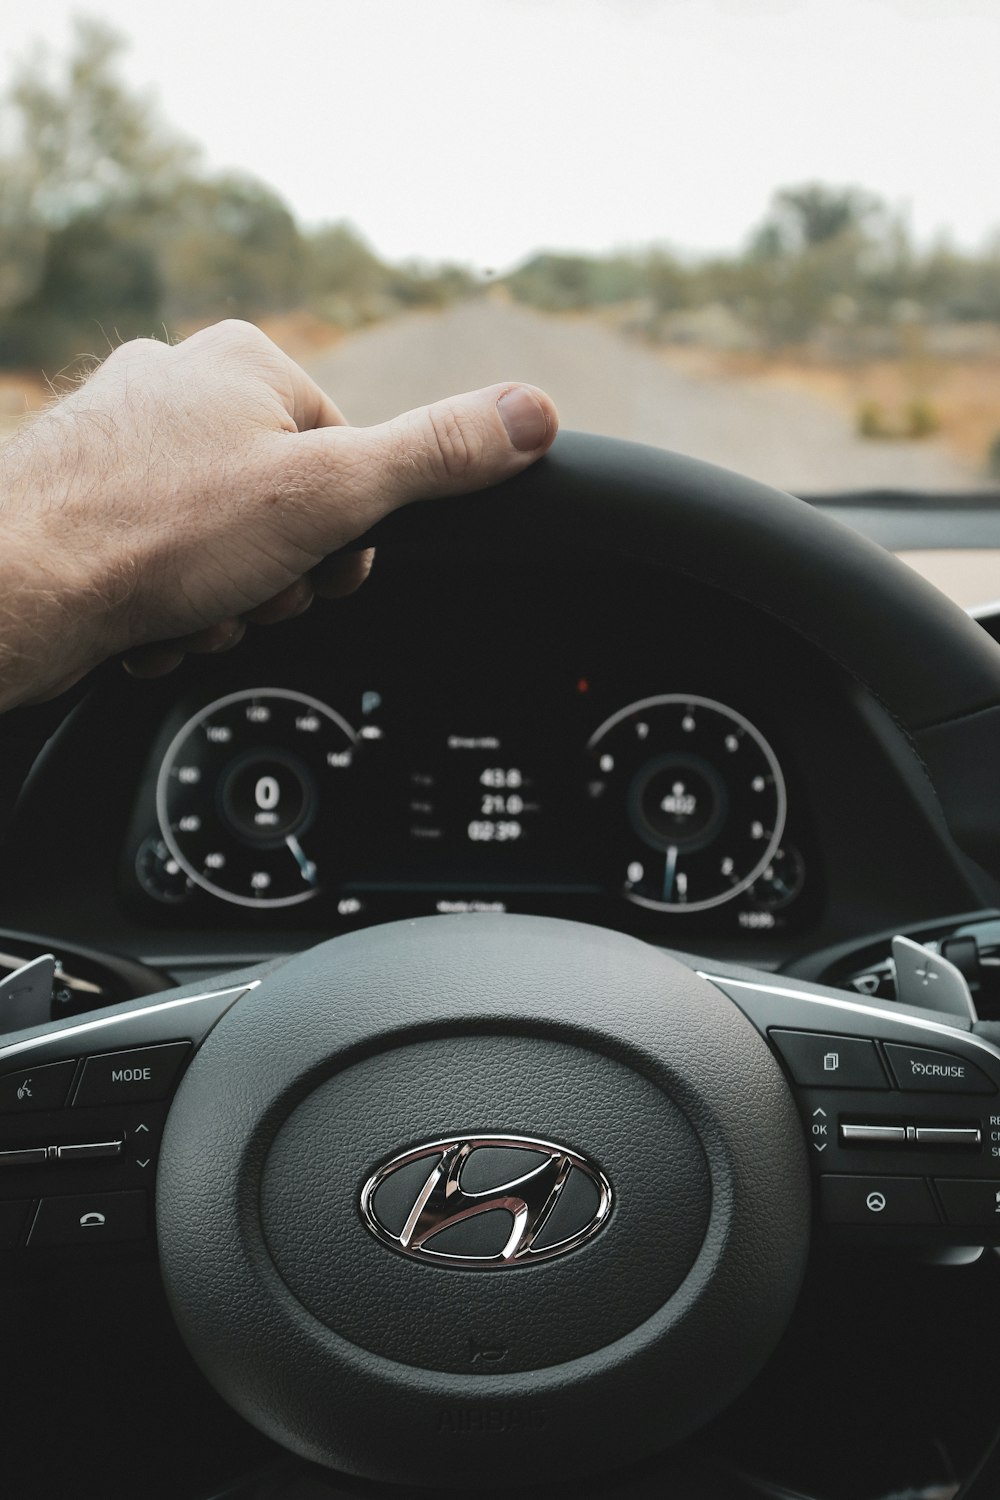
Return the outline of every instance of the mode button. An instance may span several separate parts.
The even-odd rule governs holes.
[[[100,1106],[162,1099],[169,1093],[181,1067],[191,1049],[188,1041],[168,1044],[99,1055],[86,1059],[82,1077],[73,1100],[74,1106]]]

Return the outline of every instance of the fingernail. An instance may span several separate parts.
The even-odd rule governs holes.
[[[513,447],[521,451],[531,451],[543,445],[548,433],[548,417],[535,395],[523,387],[516,387],[500,397],[497,403],[497,409]]]

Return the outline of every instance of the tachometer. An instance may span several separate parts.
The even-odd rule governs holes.
[[[157,815],[163,840],[180,867],[198,886],[229,902],[252,907],[293,905],[314,897],[329,878],[347,820],[346,783],[357,741],[353,728],[327,704],[297,692],[270,688],[242,691],[214,701],[190,718],[173,737],[159,771],[156,796]]]
[[[786,792],[780,765],[763,735],[745,717],[723,704],[704,697],[671,694],[635,701],[603,722],[586,746],[591,762],[589,792],[604,819],[604,832],[624,895],[639,905],[672,912],[697,911],[720,905],[746,890],[766,869],[779,846],[785,822]]]

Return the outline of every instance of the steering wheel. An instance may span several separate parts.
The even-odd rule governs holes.
[[[838,1134],[838,1122],[905,1112],[933,1130],[961,1086],[963,1111],[983,1119],[1000,1084],[1000,1047],[969,1021],[665,952],[619,933],[549,918],[437,916],[360,931],[205,990],[191,986],[19,1035],[0,1049],[0,1083],[28,1072],[43,1085],[39,1111],[23,1128],[24,1149],[37,1150],[95,1120],[92,1167],[106,1187],[99,1224],[73,1220],[82,1199],[51,1197],[36,1210],[1,1188],[0,1232],[51,1267],[89,1234],[140,1244],[155,1223],[162,1275],[177,1324],[196,1361],[228,1403],[286,1449],[342,1473],[435,1490],[570,1480],[601,1465],[587,1434],[614,1431],[614,1457],[649,1454],[696,1430],[751,1382],[788,1324],[814,1236],[929,1247],[998,1242],[994,1225],[952,1213],[932,1181],[972,1174],[914,1136],[896,1156],[869,1158],[894,1186],[886,1193]],[[392,520],[396,546],[436,545],[462,529],[514,524],[555,558],[565,536],[585,537],[592,549],[682,572],[780,618],[862,682],[893,716],[932,782],[954,837],[981,865],[1000,875],[1000,809],[991,768],[1000,762],[1000,651],[979,627],[895,559],[803,502],[677,454],[567,433],[540,464],[488,496],[409,510]],[[131,1134],[156,1165],[155,1187],[123,1183],[120,1145]]]

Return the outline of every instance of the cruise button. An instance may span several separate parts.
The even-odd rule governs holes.
[[[74,1106],[100,1106],[162,1099],[169,1093],[181,1067],[191,1049],[189,1042],[178,1042],[164,1045],[98,1055],[87,1059],[82,1077],[73,1101]]]
[[[810,1087],[853,1088],[886,1090],[889,1086],[873,1041],[819,1033],[784,1030],[771,1030],[770,1038],[779,1051],[797,1084]]]
[[[996,1089],[993,1083],[977,1066],[958,1054],[886,1042],[885,1049],[899,1088],[908,1091],[978,1094],[995,1094]]]

